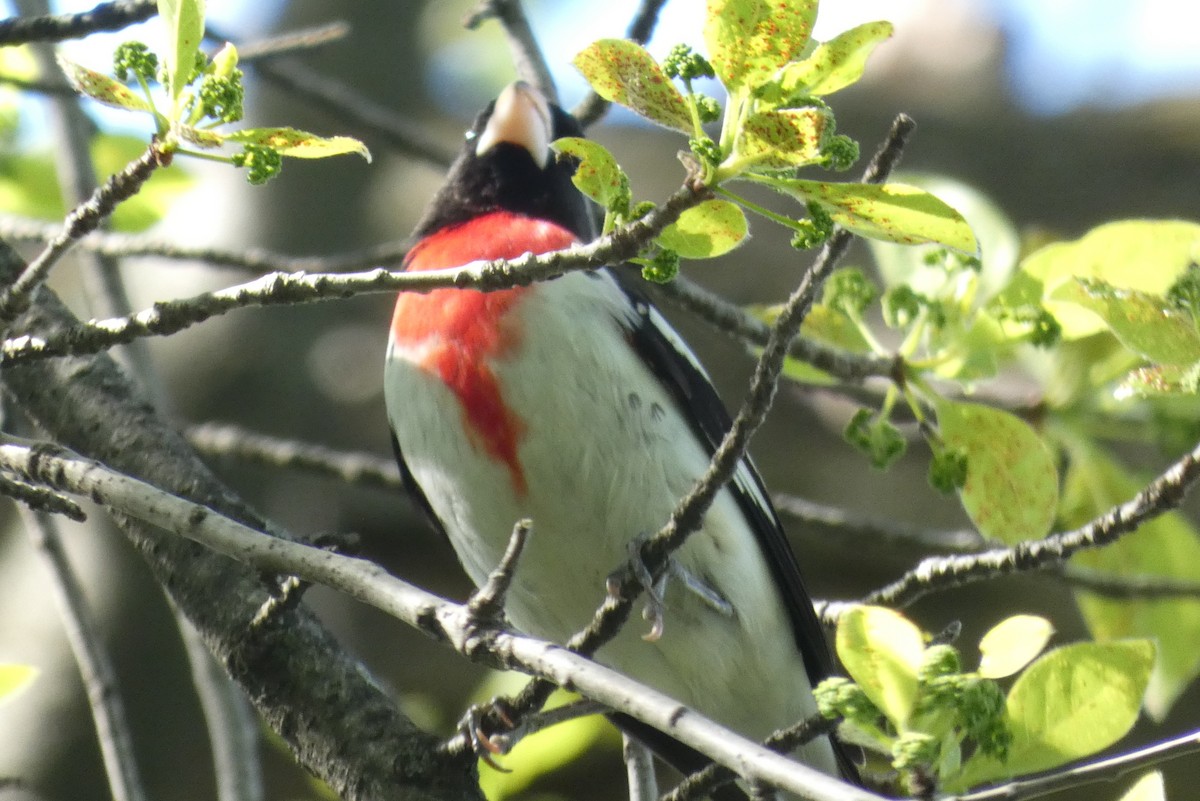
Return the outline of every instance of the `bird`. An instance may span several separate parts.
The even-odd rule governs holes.
[[[628,564],[634,545],[663,526],[678,501],[704,472],[731,419],[697,357],[638,286],[639,277],[617,268],[603,268],[488,292],[454,288],[399,293],[391,321],[385,361],[385,406],[405,486],[436,528],[447,536],[468,576],[478,587],[498,565],[517,520],[531,519],[533,529],[505,598],[504,615],[517,630],[562,644],[591,620],[615,571]],[[664,693],[745,736],[757,739],[816,714],[811,687],[833,671],[832,658],[783,528],[753,463],[744,458],[731,481],[717,496],[698,531],[675,553],[657,591],[662,617],[657,638],[629,624],[594,659]],[[595,208],[572,184],[573,161],[555,157],[550,146],[558,137],[583,135],[576,120],[528,83],[517,80],[479,114],[445,180],[416,226],[404,269],[422,271],[554,251],[594,238]],[[798,758],[832,776],[847,771],[836,745],[824,735],[800,748]],[[654,732],[634,731],[658,751]]]

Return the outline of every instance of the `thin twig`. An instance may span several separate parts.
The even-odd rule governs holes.
[[[486,581],[472,593],[467,605],[468,612],[478,618],[485,620],[494,620],[502,618],[507,594],[512,582],[519,562],[533,527],[532,521],[528,519],[521,519],[514,526],[505,551],[499,563],[489,574]]]
[[[1189,754],[1200,752],[1200,731],[1193,732],[1126,753],[1071,768],[1057,770],[1045,776],[1018,780],[984,790],[951,797],[943,797],[940,801],[1018,801],[1045,796],[1063,789],[1101,782],[1113,782],[1131,773]]]
[[[114,669],[97,624],[88,609],[83,590],[68,560],[56,522],[46,515],[22,507],[22,519],[32,543],[48,570],[70,644],[86,691],[112,795],[114,801],[144,801],[147,797],[140,778],[128,722]]]
[[[654,767],[653,754],[649,748],[623,731],[622,736],[622,752],[626,770],[628,788],[627,797],[630,801],[655,801],[658,797],[658,788]]]
[[[681,276],[670,283],[654,286],[655,297],[661,297],[673,305],[691,313],[741,344],[764,347],[769,339],[770,327],[738,306]],[[895,358],[854,354],[798,335],[790,345],[789,355],[826,372],[844,382],[858,383],[869,377],[892,378],[901,368]]]
[[[468,14],[463,23],[468,29],[476,29],[485,19],[494,18],[499,22],[504,30],[517,76],[537,88],[549,102],[558,104],[558,94],[550,71],[519,0],[483,0]]]
[[[1127,502],[1112,509],[1079,528],[1008,548],[995,549],[977,554],[927,558],[894,582],[868,595],[863,602],[897,606],[905,606],[931,592],[1013,573],[1040,570],[1060,565],[1070,556],[1078,551],[1110,544],[1144,523],[1178,507],[1189,489],[1200,477],[1200,443]]]
[[[75,14],[26,16],[0,20],[0,46],[40,41],[51,42],[84,37],[98,32],[119,30],[150,18],[158,12],[155,0],[118,0],[114,2],[100,3],[91,10]]]
[[[351,26],[345,20],[335,20],[324,24],[275,35],[265,39],[250,42],[238,46],[238,64],[252,63],[259,60],[293,54],[299,51],[312,50],[343,39],[351,32]]]
[[[777,494],[772,497],[777,510],[806,522],[834,528],[879,542],[910,545],[945,552],[977,553],[987,547],[987,542],[975,529],[934,530],[919,526],[908,525],[888,518],[878,517],[852,510],[820,504],[793,495]]]
[[[274,468],[303,470],[342,481],[349,484],[388,490],[404,490],[395,460],[361,452],[342,451],[311,443],[268,436],[237,425],[206,423],[189,427],[185,432],[189,441],[200,453],[210,456],[235,459]]]
[[[428,291],[439,288],[468,288],[491,291],[555,277],[571,270],[591,269],[629,260],[682,213],[708,196],[705,192],[686,185],[647,216],[591,243],[541,255],[528,254],[513,260],[479,261],[455,268],[407,273],[377,269],[361,273],[308,275],[273,273],[244,284],[182,300],[157,302],[150,308],[129,316],[81,324],[45,337],[26,335],[4,341],[0,364],[6,366],[57,356],[95,353],[143,336],[172,334],[213,317],[243,308],[307,303],[373,292]]]
[[[626,38],[640,44],[644,44],[649,41],[657,24],[659,13],[668,0],[643,0],[627,28]],[[600,120],[612,105],[592,90],[571,112],[585,129]]]
[[[47,277],[50,270],[78,239],[98,227],[115,209],[119,203],[135,194],[160,164],[160,155],[152,145],[138,158],[112,177],[92,195],[91,199],[72,210],[66,217],[60,233],[26,268],[0,296],[0,324],[7,325],[29,306],[33,292]]]
[[[40,486],[36,486],[4,474],[0,473],[0,494],[9,497],[38,512],[62,515],[76,522],[86,522],[87,515],[75,501],[61,494]]]
[[[188,247],[146,236],[109,232],[94,232],[77,241],[76,248],[118,257],[150,257],[173,260],[202,262],[212,266],[234,268],[257,274],[272,272],[342,273],[395,265],[402,262],[410,246],[409,241],[389,242],[360,250],[327,256],[290,256],[259,248],[234,250],[206,247]],[[0,237],[15,242],[50,242],[60,233],[61,226],[39,220],[0,214]]]

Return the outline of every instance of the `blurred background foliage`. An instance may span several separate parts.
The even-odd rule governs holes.
[[[913,115],[920,128],[904,158],[904,169],[947,174],[979,187],[1010,216],[1029,244],[1076,236],[1108,219],[1195,217],[1200,141],[1200,50],[1194,46],[1198,12],[1186,3],[1124,1],[1035,3],[1030,0],[824,0],[817,39],[874,18],[894,21],[897,34],[873,57],[864,80],[836,97],[839,128],[871,151],[898,111]],[[222,421],[344,449],[389,452],[381,382],[390,298],[367,296],[337,303],[237,312],[151,345],[172,413],[181,422]],[[249,187],[238,172],[193,161],[153,177],[162,214],[151,233],[182,244],[265,248],[300,255],[333,254],[405,237],[441,179],[441,170],[307,105],[247,67],[249,125],[289,124],[319,133],[363,138],[377,158],[290,163],[266,188]],[[305,63],[421,125],[452,154],[475,110],[513,77],[506,44],[496,24],[465,32],[460,23],[472,0],[211,2],[211,30],[242,45],[277,32],[344,18],[352,28],[345,39],[302,56]],[[169,611],[127,543],[95,514],[86,526],[68,525],[70,551],[113,648],[150,794],[158,800],[208,798],[214,794],[203,728]],[[105,784],[85,701],[40,570],[9,508],[0,535],[0,661],[38,665],[43,674],[31,692],[0,710],[0,776],[22,778],[44,798],[95,797]],[[771,489],[920,526],[950,528],[965,524],[958,504],[926,486],[923,445],[886,474],[874,472],[838,435],[852,405],[834,393],[786,386],[752,450]],[[357,532],[363,552],[406,579],[457,599],[469,591],[452,553],[401,497],[301,475],[217,462],[218,471],[264,513],[299,533]],[[479,669],[377,612],[316,587],[306,599],[424,724],[447,732],[487,676]],[[910,614],[932,632],[960,619],[969,643],[1006,614],[1031,611],[1053,619],[1060,643],[1085,636],[1070,591],[1048,576],[1023,576],[940,594],[917,603]],[[925,553],[858,534],[790,523],[790,531],[816,598],[852,599],[896,576]],[[808,259],[788,249],[786,233],[757,224],[752,241],[721,260],[684,267],[688,275],[740,303],[776,302],[795,284]],[[636,3],[531,0],[526,7],[570,106],[584,94],[568,60],[593,38],[622,35]],[[0,210],[25,214],[60,208],[49,195],[37,209],[21,204],[4,186],[48,182],[52,151],[42,103],[19,103],[5,90]],[[590,132],[613,151],[632,177],[637,197],[663,198],[680,182],[679,139],[616,113]],[[137,259],[123,266],[135,307],[240,282],[251,276],[211,267]],[[572,767],[533,784],[526,793],[614,799],[625,794],[614,738]],[[740,401],[752,362],[747,353],[696,321],[671,314],[708,364],[729,404]],[[699,0],[673,0],[649,48],[660,57],[676,41],[699,43]],[[321,796],[286,753],[267,745],[269,799]],[[1133,737],[1144,742],[1195,728],[1200,695],[1193,687],[1160,726],[1141,725]],[[114,45],[129,38],[153,39],[153,31],[132,30],[66,45],[73,59],[102,70]],[[1181,799],[1200,778],[1200,760],[1178,760],[1167,768],[1167,795]],[[84,289],[68,262],[51,283],[84,317],[89,315]],[[1166,463],[1162,453],[1132,446],[1129,456],[1152,468]],[[866,248],[858,248],[847,264],[870,265]],[[124,223],[140,227],[154,218],[154,208]],[[113,131],[111,115],[94,113],[101,130]],[[27,69],[6,55],[0,71]]]

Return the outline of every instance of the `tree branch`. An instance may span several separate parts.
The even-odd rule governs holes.
[[[75,14],[16,17],[0,21],[0,46],[42,41],[51,42],[84,37],[97,32],[116,31],[148,19],[158,13],[155,0],[118,0],[99,4],[89,11]]]
[[[518,78],[531,84],[540,91],[546,99],[555,104],[559,103],[557,90],[550,71],[519,0],[482,0],[464,20],[464,27],[474,30],[487,18],[494,18],[500,23],[505,33]]]
[[[1002,575],[1044,569],[1058,565],[1077,551],[1109,544],[1135,530],[1143,523],[1178,507],[1187,492],[1200,476],[1200,443],[1127,502],[1114,508],[1079,528],[1008,548],[994,549],[979,554],[927,558],[895,582],[867,595],[862,602],[899,606],[905,606],[933,591],[955,587]]]
[[[393,577],[376,563],[273,537],[196,502],[187,500],[48,443],[30,443],[8,438],[0,441],[0,466],[38,483],[90,498],[122,515],[129,515],[180,535],[262,571],[292,575],[334,588],[400,619],[477,661],[533,673],[639,719],[724,764],[736,765],[751,777],[817,801],[884,801],[882,797],[845,783],[746,740],[650,688],[551,643],[482,625],[479,618],[465,605],[454,604]]]
[[[164,301],[133,315],[76,325],[48,336],[29,334],[4,341],[0,356],[0,365],[11,366],[58,356],[92,354],[143,336],[172,334],[213,317],[241,308],[308,303],[372,292],[425,291],[441,288],[464,288],[492,291],[556,277],[570,270],[592,269],[632,258],[680,214],[706,197],[706,192],[685,186],[645,217],[590,243],[538,256],[529,254],[513,260],[479,261],[455,268],[407,273],[376,269],[361,273],[316,275],[272,273],[244,284],[182,300]]]
[[[114,668],[98,628],[87,606],[83,590],[68,560],[56,522],[47,515],[22,507],[21,516],[32,545],[47,568],[67,635],[88,699],[107,776],[114,801],[144,801],[147,796],[140,777],[125,709]]]

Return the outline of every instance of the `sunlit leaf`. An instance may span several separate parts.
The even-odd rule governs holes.
[[[838,224],[861,236],[904,244],[935,242],[972,255],[977,251],[977,242],[968,224],[957,211],[933,195],[918,188],[902,184],[873,184],[833,183],[795,179],[773,180],[770,185],[805,202],[812,201],[822,206]]]
[[[73,62],[60,55],[57,62],[73,88],[78,92],[106,105],[133,111],[152,111],[152,107],[144,97],[116,79],[101,73],[89,69]]]
[[[597,142],[579,137],[564,137],[551,144],[555,152],[578,159],[579,163],[572,177],[573,184],[583,193],[606,209],[613,208],[614,203],[628,202],[630,195],[628,178],[609,151]]]
[[[708,0],[704,34],[709,56],[718,77],[731,92],[742,86],[753,88],[769,81],[780,68],[797,57],[809,42],[817,11],[817,0]]]
[[[1045,770],[1094,754],[1121,739],[1135,722],[1155,658],[1155,646],[1150,640],[1126,640],[1106,643],[1077,643],[1045,654],[1019,676],[1008,695],[1006,713],[1013,738],[1007,762],[1003,765],[995,758],[977,754],[964,765],[963,772],[943,789],[952,792],[986,781]]]
[[[1090,632],[1099,641],[1143,636],[1157,640],[1159,656],[1145,701],[1148,714],[1160,720],[1200,672],[1200,600],[1184,597],[1118,599],[1080,590],[1075,594]],[[1184,515],[1169,512],[1143,524],[1136,531],[1103,548],[1083,550],[1072,557],[1070,563],[1102,576],[1153,578],[1200,584],[1200,534]],[[1066,527],[1078,527],[1133,497],[1145,482],[1134,476],[1102,450],[1077,441],[1070,448],[1070,464],[1064,482],[1061,524]]]
[[[36,667],[18,664],[0,664],[0,704],[10,701],[28,688],[38,676],[40,672]]]
[[[747,221],[740,207],[733,203],[718,199],[710,199],[684,211],[677,222],[664,229],[657,240],[662,246],[677,251],[683,258],[702,259],[723,255],[739,245],[747,236]]]
[[[685,100],[679,90],[663,73],[657,62],[642,47],[631,41],[615,39],[602,39],[591,44],[576,56],[573,63],[585,77],[596,93],[605,99],[628,107],[658,124],[690,134],[694,128]]]
[[[1151,365],[1135,369],[1128,373],[1114,392],[1114,396],[1119,399],[1134,397],[1146,398],[1173,395],[1195,395],[1200,393],[1200,363],[1186,366],[1164,365]]]
[[[168,28],[168,47],[165,57],[168,95],[177,100],[194,72],[195,61],[204,33],[205,5],[204,0],[157,0],[159,15]]]
[[[987,632],[979,643],[981,658],[979,673],[986,678],[1004,678],[1020,671],[1043,650],[1054,632],[1053,626],[1047,619],[1033,615],[1015,615],[1002,621]]]
[[[1052,300],[1074,303],[1087,309],[1099,316],[1123,345],[1149,360],[1169,365],[1184,366],[1200,361],[1200,334],[1191,315],[1175,308],[1162,297],[1135,290],[1117,288],[1101,280],[1073,278],[1062,284],[1049,295]]]
[[[1153,771],[1140,778],[1118,801],[1167,801],[1162,774],[1157,771]]]
[[[921,631],[903,615],[890,609],[872,606],[856,606],[840,617],[836,635],[836,650],[844,668],[872,702],[899,728],[903,728],[912,713],[918,692],[917,672],[924,658],[925,647]]]
[[[942,442],[948,447],[963,452],[967,460],[967,478],[959,493],[965,510],[983,535],[1011,544],[1044,536],[1049,531],[1057,507],[1058,495],[1057,473],[1051,453],[1038,435],[1021,419],[1008,412],[982,405],[941,399],[937,404],[937,419]]]
[[[820,158],[822,141],[829,118],[826,111],[815,108],[805,108],[756,112],[745,120],[736,155],[739,160],[745,160],[755,165],[775,168],[811,164]]]
[[[831,94],[859,80],[863,73],[867,60],[877,45],[892,35],[893,27],[890,22],[877,21],[865,23],[840,34],[830,41],[820,44],[812,54],[803,60],[786,66],[780,76],[780,87],[784,96],[789,96],[799,93],[820,96]]]
[[[370,152],[362,142],[346,136],[322,137],[300,130],[289,128],[255,128],[231,132],[225,135],[227,141],[243,144],[261,145],[277,149],[281,155],[297,158],[315,159],[347,154],[356,154],[362,156],[366,161],[371,162]]]
[[[1059,286],[1073,278],[1097,279],[1118,288],[1135,290],[1152,295],[1162,296],[1190,265],[1200,259],[1200,224],[1173,220],[1128,220],[1101,225],[1076,241],[1051,244],[1036,251],[1021,262],[1021,268],[1042,282],[1046,294],[1049,298]],[[1105,324],[1092,313],[1073,303],[1049,300],[1046,305],[1062,325],[1065,338],[1078,338],[1104,330]]]
[[[512,750],[497,760],[507,772],[498,771],[481,759],[479,766],[480,787],[488,801],[503,801],[514,797],[530,798],[530,788],[555,771],[569,769],[582,755],[603,748],[615,753],[620,747],[620,739],[614,726],[603,715],[592,715],[562,723],[522,738]],[[527,682],[528,676],[514,672],[494,672],[472,694],[477,703],[485,703],[496,697],[516,694]],[[546,708],[555,708],[578,699],[575,695],[559,689],[551,697]]]

